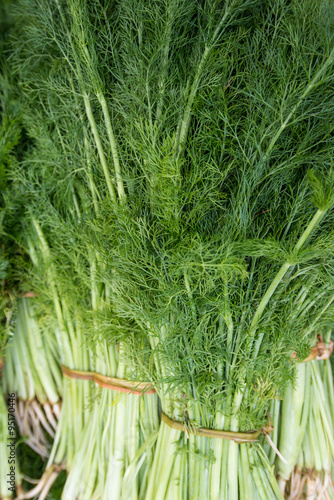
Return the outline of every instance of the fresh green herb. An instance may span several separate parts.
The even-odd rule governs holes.
[[[50,296],[57,313],[64,362],[75,368],[94,367],[96,359],[107,367],[123,370],[122,352],[135,362],[128,375],[156,383],[164,412],[189,427],[201,426],[236,431],[259,429],[266,424],[269,401],[282,396],[297,375],[291,353],[305,357],[316,336],[313,329],[333,307],[333,185],[333,10],[326,0],[286,1],[226,0],[191,1],[21,0],[16,15],[16,49],[12,66],[20,81],[25,107],[23,122],[35,147],[14,175],[29,198],[30,255],[41,254]],[[153,464],[143,491],[133,493],[134,498],[159,499],[282,498],[269,461],[260,444],[251,445],[201,438],[171,429],[161,423]],[[88,422],[81,420],[72,436],[64,423],[56,438],[57,462],[66,458],[70,467],[82,433]],[[108,477],[113,477],[115,498],[121,495],[125,449],[113,434],[111,456],[119,460]],[[64,410],[64,415],[82,414],[84,395],[74,400],[77,389],[73,381],[72,411]],[[116,408],[116,437],[124,434],[124,408]],[[109,317],[108,329],[100,320],[104,313]],[[114,344],[117,337],[121,346],[119,358]],[[87,491],[93,495],[93,481]],[[71,401],[65,396],[64,408]],[[105,488],[102,498],[109,498]]]

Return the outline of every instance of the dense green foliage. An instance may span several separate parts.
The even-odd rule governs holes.
[[[3,355],[3,351],[8,337],[8,328],[15,304],[15,300],[19,287],[24,288],[20,282],[19,269],[28,266],[27,258],[23,255],[18,243],[17,237],[21,229],[21,219],[24,215],[24,195],[21,189],[17,184],[13,183],[12,174],[17,169],[27,147],[27,140],[22,130],[21,115],[21,104],[17,96],[16,87],[17,83],[8,63],[8,57],[10,53],[9,42],[12,24],[9,20],[8,13],[10,2],[2,2],[0,6],[0,248],[0,278],[1,282],[0,303],[0,359]]]
[[[126,0],[20,0],[12,11],[15,30],[11,70],[19,82],[23,124],[32,146],[20,163],[11,170],[10,182],[24,194],[26,210],[21,222],[24,229],[16,239],[25,248],[35,266],[31,274],[32,284],[55,306],[65,364],[81,369],[95,364],[95,355],[104,367],[115,367],[121,358],[127,376],[156,382],[164,411],[189,426],[219,427],[234,431],[260,428],[266,423],[269,399],[281,397],[294,378],[293,352],[305,359],[319,329],[330,326],[334,300],[333,136],[334,124],[333,76],[334,51],[333,8],[327,0],[226,0],[148,1]],[[198,463],[191,470],[193,457],[203,457],[208,471],[216,459],[211,488],[217,489],[219,446],[160,434],[160,444],[178,441],[179,463],[189,456],[190,470],[200,476]],[[261,463],[270,485],[271,477],[259,446],[240,452],[231,446],[231,464]],[[223,494],[235,499],[238,489],[230,464],[228,471],[229,487],[221,480]],[[163,495],[168,473],[159,484],[159,474],[152,479],[149,494]],[[203,477],[193,499],[208,494]],[[121,343],[121,356],[115,351],[115,340]],[[6,142],[15,146],[18,135]],[[241,495],[247,495],[240,480]]]
[[[75,256],[76,268],[83,277],[85,256],[80,251],[82,240],[100,252],[110,270],[113,303],[119,314],[132,320],[145,330],[148,322],[166,366],[168,381],[187,389],[188,396],[200,400],[214,413],[222,392],[232,395],[242,382],[241,374],[248,369],[248,396],[241,414],[245,428],[256,427],[265,416],[265,400],[281,393],[292,376],[290,357],[294,349],[303,357],[313,339],[300,333],[329,299],[332,282],[332,220],[328,213],[300,250],[295,245],[317,210],[331,207],[333,128],[331,11],[326,3],[246,2],[215,3],[179,2],[144,4],[136,2],[84,2],[71,0],[65,4],[24,1],[21,12],[25,19],[17,37],[17,56],[14,63],[29,101],[23,120],[37,147],[20,172],[27,191],[31,190],[30,210],[47,231],[54,232],[53,249],[67,274],[67,262]],[[259,304],[283,263],[288,263],[284,279],[267,307],[257,316]],[[296,303],[304,292],[315,307],[296,308]],[[79,216],[76,199],[83,207]],[[161,339],[161,327],[168,329]]]

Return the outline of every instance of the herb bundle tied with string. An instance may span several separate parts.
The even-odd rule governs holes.
[[[24,41],[18,36],[16,69],[21,73],[27,96],[49,95],[42,105],[51,122],[42,136],[37,111],[26,113],[30,130],[45,151],[52,123],[75,117],[77,129],[66,128],[64,155],[57,157],[58,178],[44,176],[40,186],[60,211],[66,212],[66,194],[71,200],[84,199],[99,210],[81,212],[71,229],[85,246],[98,254],[99,277],[109,292],[116,316],[139,329],[150,346],[150,362],[136,365],[136,377],[155,382],[165,416],[184,425],[185,433],[161,422],[154,460],[144,495],[145,499],[273,499],[282,497],[269,462],[259,443],[240,443],[195,435],[198,427],[235,432],[267,429],[269,400],[280,397],[294,378],[293,352],[305,359],[316,337],[311,325],[333,297],[333,232],[334,174],[332,170],[334,110],[332,67],[334,62],[333,9],[327,1],[188,0],[150,1],[21,0],[32,20]],[[43,171],[35,160],[35,167],[21,174],[29,187]],[[137,344],[127,343],[127,356],[135,361]],[[35,217],[43,219],[45,212],[35,203]],[[311,298],[305,311],[300,297]],[[76,169],[65,161],[76,158]],[[53,241],[59,253],[64,243]],[[77,132],[83,141],[70,141]],[[67,170],[66,190],[62,181]]]
[[[281,396],[294,377],[293,351],[303,360],[316,339],[311,323],[333,298],[332,256],[333,252],[332,208],[333,202],[332,141],[333,107],[331,71],[334,55],[330,20],[334,14],[325,3],[271,2],[269,6],[252,2],[198,3],[169,2],[165,7],[121,4],[120,15],[117,82],[110,92],[110,105],[114,111],[123,177],[128,190],[128,202],[101,226],[105,256],[114,280],[118,313],[137,322],[149,337],[158,375],[157,383],[165,415],[185,425],[186,433],[162,423],[147,498],[281,498],[270,466],[259,444],[237,444],[232,441],[204,438],[193,434],[198,427],[238,432],[262,429],[268,422],[268,400]],[[308,310],[296,312],[296,321],[291,323],[291,313],[298,308],[298,296],[310,293],[309,279],[318,292]]]
[[[143,346],[142,334],[137,327],[115,317],[113,305],[113,284],[108,283],[99,245],[92,245],[89,231],[96,232],[97,222],[104,214],[105,206],[124,202],[120,179],[118,190],[113,187],[110,160],[114,162],[117,173],[117,158],[109,113],[103,93],[108,85],[108,74],[99,74],[94,56],[94,43],[90,36],[90,22],[102,22],[93,6],[89,11],[89,2],[23,2],[12,9],[16,31],[13,43],[12,69],[17,72],[22,92],[19,96],[24,105],[23,122],[32,145],[18,169],[11,174],[16,185],[21,186],[28,200],[20,242],[33,263],[30,278],[32,288],[40,294],[53,314],[57,342],[64,374],[78,370],[89,375],[85,380],[63,377],[63,403],[58,426],[45,473],[36,488],[21,495],[22,499],[37,494],[46,499],[50,486],[50,475],[65,468],[68,474],[62,498],[100,499],[143,498],[148,480],[148,465],[152,460],[157,434],[158,418],[157,395],[126,394],[92,385],[89,374],[138,380],[135,366],[127,365],[127,343],[143,353],[140,359],[145,365],[149,345]],[[101,42],[108,36],[109,23],[100,33]]]

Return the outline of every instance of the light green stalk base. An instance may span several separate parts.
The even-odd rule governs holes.
[[[281,418],[274,421],[274,427],[280,426],[278,448],[288,463],[285,464],[276,456],[276,464],[279,483],[282,493],[292,498],[301,498],[304,494],[309,499],[334,498],[334,487],[332,478],[334,477],[334,387],[330,360],[316,361],[300,364],[297,368],[297,385],[287,391],[281,404]],[[330,337],[330,332],[327,332],[327,342]],[[275,444],[277,444],[277,438],[273,437]]]
[[[96,386],[93,392],[90,407],[90,413],[82,432],[63,492],[62,500],[89,500],[93,499],[104,500],[143,500],[153,458],[158,426],[158,398],[154,394],[139,396],[110,390]],[[124,368],[120,360],[121,356],[121,345],[118,357],[115,345],[109,347],[103,343],[96,356],[96,372],[124,378]]]
[[[162,422],[160,428],[155,457],[145,500],[237,500],[272,500],[283,499],[278,487],[273,470],[264,451],[258,443],[252,444],[237,444],[231,441],[200,437],[192,435],[188,439],[184,432],[172,429]]]
[[[34,306],[30,299],[23,298],[18,301],[18,305],[16,317],[15,328],[6,349],[6,356],[4,370],[4,375],[2,383],[5,392],[15,392],[17,397],[25,401],[30,400],[36,397],[43,404],[47,402],[54,404],[59,401],[61,393],[61,379],[59,361],[59,353],[56,347],[50,341],[49,337],[54,335],[54,331],[50,332],[41,329],[35,318],[35,313]]]

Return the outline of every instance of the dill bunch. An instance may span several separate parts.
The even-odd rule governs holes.
[[[144,8],[143,25],[138,24],[138,8],[125,2],[120,4],[119,51],[120,71],[113,70],[119,81],[111,93],[110,104],[119,114],[117,123],[124,177],[128,186],[128,203],[103,224],[105,260],[116,283],[114,291],[118,314],[135,320],[148,335],[153,350],[163,411],[189,428],[198,426],[236,431],[259,429],[266,423],[269,399],[281,397],[294,377],[292,351],[305,358],[315,337],[312,326],[333,301],[333,243],[332,218],[333,192],[332,79],[331,66],[333,62],[332,12],[325,3],[317,2],[317,16],[310,17],[311,4],[275,2],[266,5],[247,2],[193,4],[196,14],[182,3],[170,3],[164,12],[164,29],[158,28],[162,15],[150,16]],[[279,498],[270,469],[260,447],[213,442],[190,436],[188,441],[179,431],[169,430],[162,422],[153,473],[146,498],[184,498],[185,492],[192,498]],[[252,476],[249,490],[243,478]]]
[[[325,114],[332,107],[330,92],[302,95],[309,86],[308,80],[296,81],[293,72],[286,74],[286,86],[295,82],[295,92],[282,100],[283,82],[277,87],[276,82],[291,58],[297,67],[302,54],[293,54],[282,61],[285,48],[280,45],[281,37],[286,36],[298,15],[292,7],[285,6],[286,16],[278,16],[273,6],[269,9],[244,4],[239,14],[243,21],[233,16],[213,46],[209,45],[210,22],[206,33],[199,13],[198,27],[189,13],[194,33],[186,32],[185,39],[195,52],[179,51],[178,20],[182,26],[186,21],[183,13],[172,17],[176,48],[170,40],[168,46],[169,95],[166,99],[164,121],[154,123],[153,109],[158,105],[158,76],[147,82],[145,61],[158,50],[151,40],[142,46],[125,34],[134,30],[127,4],[120,7],[121,27],[119,37],[123,36],[119,57],[123,64],[120,82],[109,99],[119,113],[119,142],[124,151],[124,176],[129,186],[128,204],[105,222],[98,237],[108,251],[108,241],[115,241],[105,259],[111,263],[120,312],[147,326],[149,321],[159,343],[160,322],[168,318],[167,362],[172,364],[175,383],[194,383],[196,375],[203,388],[208,381],[200,378],[209,371],[212,350],[212,372],[217,374],[221,359],[227,362],[216,388],[220,394],[221,382],[230,388],[237,385],[242,365],[249,362],[248,352],[252,352],[260,371],[265,374],[279,351],[282,357],[272,373],[288,383],[284,356],[286,349],[307,350],[309,338],[296,335],[301,326],[296,320],[294,331],[284,332],[295,301],[305,286],[311,291],[308,279],[310,273],[313,290],[324,285],[324,295],[319,294],[320,302],[332,285],[330,263],[326,268],[323,259],[332,255],[331,215],[327,213],[331,205],[331,161],[330,112],[320,121],[309,123],[313,110],[321,108]],[[265,40],[278,54],[276,67],[267,63],[259,76],[260,56]],[[332,58],[330,50],[317,61],[317,83]],[[180,154],[178,132],[187,125],[187,148]],[[185,72],[190,76],[192,63],[195,85],[186,92]],[[282,31],[275,46],[271,36],[275,28]],[[269,298],[275,292],[269,312],[262,297]],[[200,349],[206,353],[203,362],[194,355]],[[327,73],[321,82],[330,86],[332,78]],[[281,112],[285,121],[295,106],[294,113],[282,128]],[[182,60],[178,66],[173,59],[173,49]],[[201,45],[208,60],[199,58]],[[150,92],[157,102],[147,104]],[[196,64],[195,53],[204,66]],[[310,164],[316,168],[307,175]],[[316,45],[319,35],[313,30]],[[128,83],[130,71],[135,78]],[[328,218],[323,217],[325,207]],[[289,351],[285,360],[289,364]]]
[[[291,498],[300,498],[305,494],[313,498],[320,498],[325,495],[329,498],[333,495],[332,473],[334,464],[333,455],[333,435],[332,431],[334,414],[333,397],[333,377],[330,359],[309,361],[304,364],[300,363],[297,367],[297,375],[294,386],[287,389],[282,401],[276,400],[271,404],[270,410],[275,431],[271,438],[285,459],[285,464],[275,456],[272,448],[266,443],[264,447],[271,463],[275,463],[276,472],[282,494]],[[332,312],[329,308],[315,328],[324,341],[326,346],[330,340],[332,320]]]
[[[10,171],[17,167],[18,159],[22,154],[24,148],[22,138],[22,127],[20,119],[20,106],[15,98],[15,79],[11,73],[7,61],[8,41],[11,25],[8,20],[6,4],[1,4],[0,9],[0,243],[1,247],[0,254],[0,275],[1,285],[0,308],[0,359],[3,357],[6,343],[8,339],[8,329],[15,304],[15,297],[19,283],[15,268],[24,262],[20,250],[14,242],[12,236],[19,228],[17,213],[20,205],[17,192],[11,182]]]
[[[28,202],[21,242],[35,266],[30,275],[35,288],[52,305],[57,327],[57,339],[63,365],[71,369],[96,372],[106,376],[138,380],[137,365],[144,367],[147,363],[149,344],[137,326],[116,316],[113,304],[113,285],[105,280],[105,266],[98,246],[91,244],[89,233],[98,234],[97,221],[105,216],[105,209],[119,197],[124,202],[120,178],[115,190],[107,163],[112,159],[117,166],[117,154],[112,148],[113,140],[109,112],[103,96],[104,88],[96,65],[82,45],[82,36],[89,36],[86,26],[80,26],[88,12],[88,4],[53,2],[22,2],[13,13],[17,29],[16,52],[12,59],[12,69],[17,72],[22,90],[21,98],[24,105],[23,122],[33,146],[13,175],[14,182],[22,187]],[[47,469],[41,481],[47,486],[50,472],[54,466],[64,466],[69,474],[63,490],[63,498],[143,498],[146,489],[149,465],[152,461],[158,426],[158,404],[156,395],[145,397],[124,395],[96,387],[88,381],[64,379],[62,410]],[[143,354],[135,358],[127,355],[127,345]],[[90,62],[90,78],[86,78],[86,56]],[[27,58],[34,60],[34,64],[26,65]],[[136,362],[131,365],[126,364],[130,358]],[[92,51],[95,45],[87,42]],[[22,14],[27,21],[22,25]],[[48,494],[44,487],[42,495]]]
[[[28,445],[43,457],[48,457],[50,445],[45,435],[45,430],[50,437],[54,438],[60,411],[62,380],[59,362],[59,352],[54,337],[54,328],[46,323],[44,318],[38,318],[36,304],[31,303],[32,299],[28,298],[20,298],[18,302],[10,328],[10,336],[6,347],[2,380],[3,394],[15,393],[17,407],[16,421],[19,428],[20,435],[26,436]]]
[[[27,105],[24,121],[37,146],[30,160],[15,175],[30,196],[32,217],[47,233],[57,265],[75,274],[72,293],[83,284],[88,301],[107,295],[117,318],[141,332],[149,363],[137,363],[135,374],[156,383],[164,413],[193,430],[200,426],[238,432],[262,428],[266,424],[269,401],[282,395],[296,375],[292,352],[305,359],[315,337],[314,326],[333,302],[333,117],[333,9],[327,1],[245,0],[170,1],[22,0],[16,16],[17,33],[12,67],[19,77]],[[281,498],[263,447],[186,435],[161,423],[152,471],[143,499]],[[136,360],[136,349],[128,342],[129,357]],[[95,288],[95,263],[100,282]],[[97,292],[88,300],[88,290]]]

